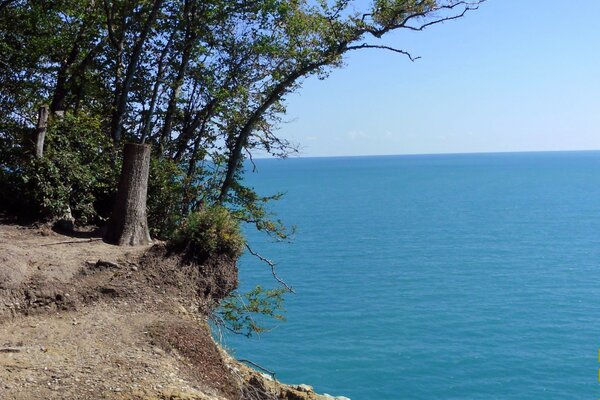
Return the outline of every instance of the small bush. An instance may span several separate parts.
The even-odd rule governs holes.
[[[245,242],[240,230],[239,223],[233,218],[228,210],[221,206],[211,206],[191,213],[177,231],[173,240],[173,244],[179,248],[183,248],[188,255],[196,259],[202,260],[212,255],[227,255],[235,260],[242,254]]]
[[[84,114],[75,115],[68,113],[62,118],[51,122],[46,136],[44,155],[40,160],[27,151],[28,145],[24,138],[20,144],[18,140],[9,143],[11,152],[20,156],[7,157],[7,162],[3,165],[0,186],[11,201],[6,203],[7,208],[15,214],[35,219],[50,219],[63,216],[66,211],[70,210],[77,221],[83,224],[93,223],[107,218],[111,210],[120,168],[119,160],[111,141],[102,131],[102,121],[97,117]]]

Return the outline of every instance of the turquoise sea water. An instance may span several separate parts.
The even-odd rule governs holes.
[[[312,384],[318,392],[349,396],[352,400],[415,399],[596,399],[600,394],[598,349],[600,345],[600,152],[533,153],[257,160],[258,172],[247,177],[262,194],[285,190],[287,196],[273,207],[285,221],[298,226],[294,244],[269,244],[256,232],[248,231],[256,249],[278,261],[280,274],[297,290],[286,300],[287,320],[254,340],[228,336],[225,344],[236,349],[237,358],[247,358],[275,371],[283,382]],[[240,264],[243,288],[253,287],[257,283],[273,284],[266,267],[253,258],[245,255]]]

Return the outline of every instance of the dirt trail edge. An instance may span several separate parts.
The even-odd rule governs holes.
[[[108,245],[92,234],[83,232],[74,237],[61,235],[48,229],[0,224],[0,400],[91,399],[190,400],[287,399],[292,400],[333,399],[328,395],[317,395],[309,385],[284,385],[236,361],[220,348],[211,337],[206,314],[212,305],[237,287],[237,269],[234,262],[224,257],[209,260],[201,265],[187,263],[169,252],[163,244],[131,248]]]

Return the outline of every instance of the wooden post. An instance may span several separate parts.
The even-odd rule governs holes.
[[[49,111],[49,106],[45,105],[40,107],[38,115],[38,120],[36,129],[35,148],[36,158],[43,158],[44,144],[45,136],[47,129],[48,125]]]

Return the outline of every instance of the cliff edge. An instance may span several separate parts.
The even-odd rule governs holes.
[[[201,265],[187,262],[169,252],[164,244],[132,248],[108,245],[92,232],[80,232],[66,236],[49,229],[0,224],[0,399],[111,399],[168,400],[231,400],[246,399],[317,400],[334,398],[327,395],[317,395],[308,385],[284,385],[233,359],[212,340],[206,314],[213,304],[237,287],[237,269],[234,261],[224,257],[210,259]]]

